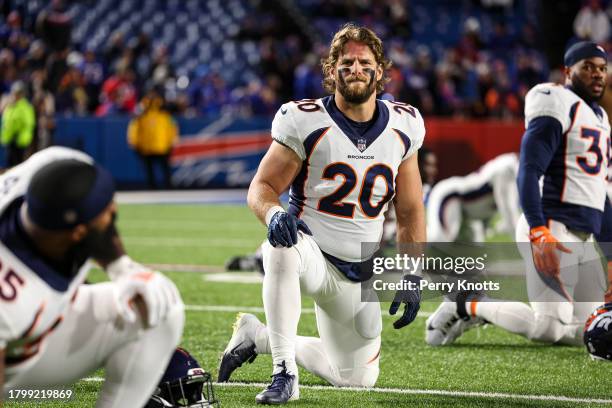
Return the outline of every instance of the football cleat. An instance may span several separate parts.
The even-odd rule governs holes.
[[[428,345],[433,346],[438,346],[450,344],[454,339],[450,333],[453,326],[460,320],[456,313],[456,307],[454,302],[444,301],[439,306],[433,314],[429,316],[426,322],[426,327],[425,340]]]
[[[233,326],[233,334],[223,354],[219,370],[218,382],[227,382],[234,371],[246,362],[252,363],[257,356],[254,339],[258,328],[263,325],[253,314],[239,313]]]
[[[253,255],[237,256],[230,258],[225,265],[225,269],[228,271],[257,271],[263,274],[263,260],[260,254],[254,254]]]
[[[465,309],[465,303],[468,293],[459,293],[456,302],[446,301],[442,302],[438,308],[426,321],[426,334],[425,339],[427,344],[431,346],[442,346],[451,344],[466,331],[474,327],[487,323],[483,318],[469,316]]]
[[[263,404],[277,405],[284,404],[290,401],[299,399],[299,388],[296,375],[289,374],[286,368],[285,361],[277,366],[283,368],[279,373],[272,375],[272,383],[264,390],[256,396],[256,403]]]

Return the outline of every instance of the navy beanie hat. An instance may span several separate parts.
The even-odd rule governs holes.
[[[596,57],[600,57],[607,61],[607,54],[603,47],[593,42],[589,41],[581,41],[570,46],[566,51],[564,57],[564,65],[568,67],[573,65],[581,60],[588,58]]]
[[[72,159],[56,160],[44,166],[35,173],[32,178],[25,196],[28,214],[34,223],[45,229],[52,230],[63,230],[70,229],[80,224],[86,224],[98,216],[112,201],[115,190],[115,185],[112,177],[109,172],[100,166]]]

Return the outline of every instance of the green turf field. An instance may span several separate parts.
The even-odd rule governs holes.
[[[582,347],[546,346],[532,343],[493,327],[478,328],[465,334],[453,346],[433,349],[424,343],[425,316],[437,307],[436,303],[424,302],[420,317],[411,325],[399,331],[392,329],[392,319],[384,309],[381,360],[381,371],[375,391],[336,389],[326,386],[325,382],[305,372],[300,371],[301,399],[291,405],[298,407],[318,406],[395,407],[411,406],[426,407],[577,407],[604,406],[605,402],[612,403],[612,364],[591,362]],[[253,251],[265,236],[265,230],[244,206],[121,205],[119,226],[129,253],[135,259],[144,263],[209,265],[221,266],[229,256]],[[187,320],[182,343],[216,379],[219,358],[231,334],[231,328],[237,311],[249,307],[263,320],[260,284],[210,281],[217,275],[200,273],[168,272],[168,276],[177,283],[187,307]],[[269,379],[271,364],[270,356],[259,356],[255,362],[236,371],[232,379],[241,383],[258,383],[214,386],[224,408],[255,406],[254,396]],[[6,407],[46,406],[53,407],[93,407],[103,373],[99,371],[75,385],[76,398],[69,403],[47,403],[43,404],[5,403]],[[304,299],[299,331],[303,335],[317,335],[311,300]],[[92,273],[92,282],[105,279],[100,271]],[[537,400],[526,396],[541,396]]]

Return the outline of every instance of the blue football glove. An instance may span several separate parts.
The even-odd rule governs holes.
[[[394,329],[399,329],[411,323],[415,319],[420,308],[421,294],[419,287],[421,279],[419,276],[413,275],[406,275],[402,278],[402,282],[414,282],[415,288],[414,290],[406,289],[397,291],[389,310],[390,315],[395,315],[402,303],[405,303],[403,315],[393,323]]]
[[[309,235],[313,234],[303,220],[301,220],[295,216],[284,211],[277,211],[272,217],[268,226],[268,231],[267,238],[271,245],[275,247],[281,246],[286,247],[290,247],[298,243],[298,231],[301,231]]]

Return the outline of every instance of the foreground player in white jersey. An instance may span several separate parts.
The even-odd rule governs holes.
[[[607,150],[610,143],[610,127],[606,113],[597,104],[605,89],[607,70],[607,56],[603,48],[591,42],[580,42],[569,48],[564,56],[566,80],[566,87],[547,83],[538,85],[527,93],[525,111],[526,131],[522,140],[518,183],[520,199],[524,214],[520,219],[516,231],[516,240],[526,266],[527,286],[531,307],[521,302],[493,302],[478,296],[459,296],[456,303],[437,311],[431,322],[434,328],[443,328],[454,319],[484,319],[503,328],[531,339],[550,343],[581,344],[583,325],[589,313],[603,302],[608,281],[593,237],[604,229],[610,230],[609,205],[606,195]],[[450,329],[441,344],[447,344],[453,341],[462,330]],[[543,187],[540,193],[539,180],[543,175]]]
[[[360,282],[368,278],[359,272],[360,263],[372,257],[372,252],[362,251],[362,243],[379,243],[381,238],[384,212],[390,199],[394,199],[398,223],[398,243],[425,242],[425,226],[421,184],[416,153],[423,141],[425,130],[419,111],[406,104],[377,100],[376,93],[382,90],[388,65],[380,39],[369,29],[346,24],[333,38],[328,58],[323,63],[325,84],[332,95],[322,99],[291,102],[281,106],[272,124],[273,143],[263,160],[249,189],[248,202],[258,218],[268,226],[268,242],[263,249],[265,272],[263,294],[267,326],[262,325],[253,315],[243,315],[236,323],[236,329],[226,350],[220,368],[219,381],[226,381],[234,370],[245,361],[252,361],[258,353],[271,353],[274,367],[272,384],[257,396],[257,402],[280,404],[299,397],[297,364],[337,386],[372,387],[379,374],[380,335],[382,326],[380,307],[378,301],[362,302]],[[297,337],[301,293],[314,298],[319,337]],[[420,293],[416,290],[403,292],[404,314],[393,326],[400,328],[413,321],[419,306]],[[279,204],[279,195],[290,186],[290,201],[288,213]],[[394,315],[401,303],[393,301],[390,311]]]
[[[452,242],[457,239],[462,225],[471,225],[477,221],[480,225],[474,226],[471,241],[476,242],[484,242],[484,224],[488,222],[498,213],[502,217],[496,227],[496,232],[514,233],[514,229],[520,214],[516,177],[518,169],[518,156],[513,153],[505,153],[491,160],[481,167],[477,172],[471,173],[466,176],[457,176],[439,181],[432,189],[427,204],[427,234],[429,242]]]
[[[16,389],[39,389],[50,386],[71,384],[98,368],[105,368],[105,380],[96,407],[142,407],[152,394],[181,336],[184,320],[183,304],[173,283],[159,273],[153,272],[134,262],[125,254],[115,226],[114,182],[108,172],[95,164],[88,155],[69,149],[55,147],[44,150],[0,176],[0,391],[9,402]],[[93,258],[106,269],[113,282],[83,285],[91,265],[89,258]]]

